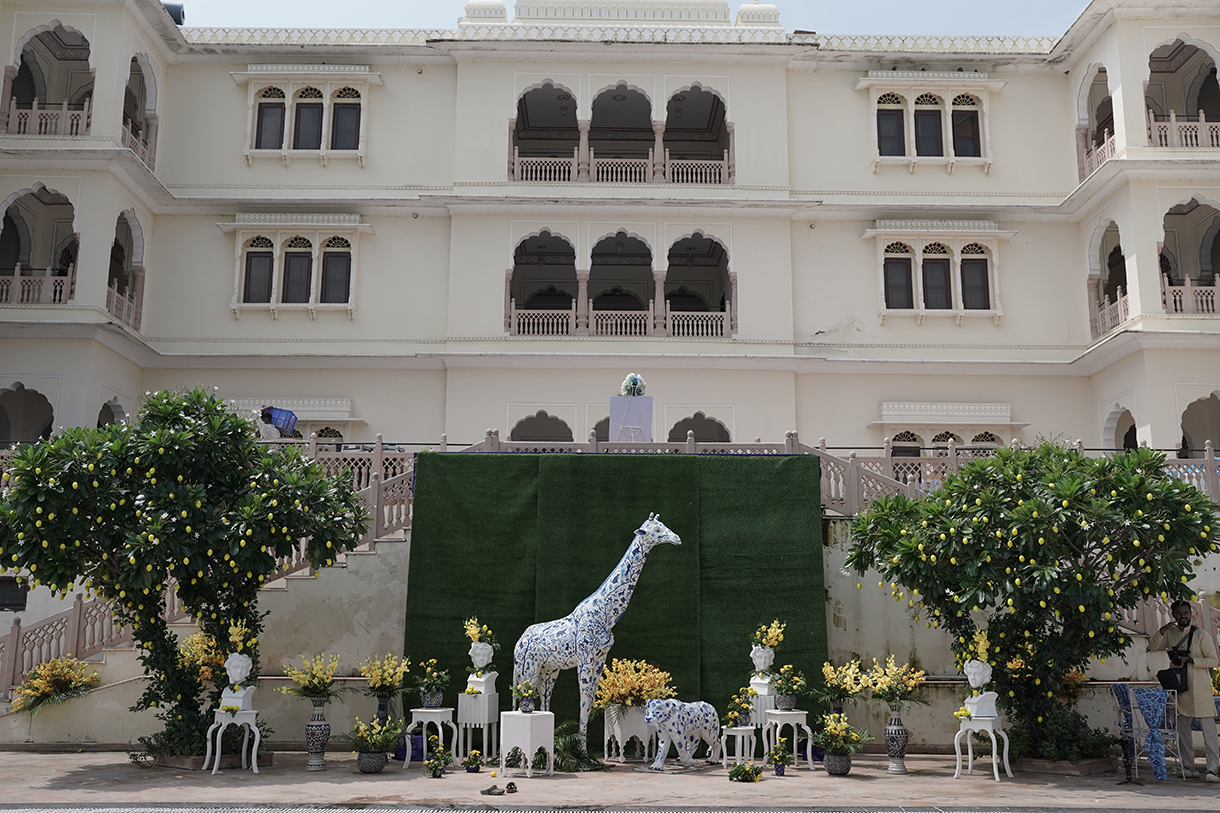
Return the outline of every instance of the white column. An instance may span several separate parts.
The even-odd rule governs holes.
[[[665,293],[665,282],[667,274],[667,266],[659,269],[654,268],[652,273],[654,281],[653,335],[660,336],[665,336],[669,335],[667,320],[667,312]]]
[[[591,120],[578,120],[579,136],[580,140],[579,144],[578,161],[578,175],[577,180],[580,182],[587,182],[591,181],[590,170],[589,134],[591,125]]]
[[[653,164],[651,181],[655,183],[662,183],[667,181],[664,173],[665,159],[665,153],[663,139],[666,123],[665,121],[652,121],[652,127],[654,134]]]
[[[589,327],[591,319],[590,309],[591,303],[588,299],[588,286],[591,270],[576,270],[576,276],[578,287],[578,291],[576,299],[576,335],[590,335]]]

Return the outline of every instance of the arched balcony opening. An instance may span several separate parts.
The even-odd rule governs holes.
[[[520,241],[514,252],[514,264],[506,276],[506,330],[510,335],[541,336],[577,335],[577,297],[588,280],[578,281],[574,247],[565,239],[546,230]]]
[[[0,305],[54,305],[69,302],[74,294],[78,242],[74,227],[74,208],[68,197],[36,183],[33,188],[14,197],[5,212],[0,238]]]
[[[517,103],[517,117],[509,122],[510,147],[509,166],[509,179],[517,181],[577,181],[577,167],[578,149],[583,136],[577,122],[577,101],[567,89],[548,83],[523,93]]]
[[[613,88],[605,90],[594,99],[588,135],[589,179],[596,182],[619,183],[639,183],[652,181],[654,177],[654,129],[651,114],[651,102],[645,94],[620,82]],[[585,175],[582,168],[578,174]]]
[[[1217,51],[1211,44],[1182,35],[1170,42],[1161,44],[1152,51],[1149,58],[1149,79],[1146,92],[1146,109],[1149,143],[1155,147],[1194,148],[1220,148],[1220,86],[1217,82]]]
[[[1201,398],[1189,404],[1182,414],[1181,419],[1182,441],[1177,457],[1182,458],[1203,458],[1206,441],[1211,441],[1213,447],[1220,446],[1220,399],[1217,392],[1213,392],[1206,398]]]
[[[126,421],[126,412],[116,397],[104,403],[100,409],[97,418],[97,428],[117,423],[122,423]]]
[[[122,144],[131,149],[150,170],[154,165],[154,154],[157,125],[155,79],[142,57],[132,57],[128,79],[124,94]]]
[[[20,443],[29,443],[50,437],[54,420],[54,409],[46,397],[36,390],[26,389],[21,382],[15,382],[10,387],[0,388],[0,448],[9,448]]]
[[[112,243],[107,288],[107,309],[110,314],[129,327],[139,330],[144,286],[144,270],[142,264],[143,242],[140,226],[131,213],[123,212],[117,219],[114,239]]]
[[[1108,75],[1104,66],[1097,66],[1091,76],[1087,76],[1081,90],[1081,96],[1078,102],[1078,113],[1077,136],[1079,176],[1081,182],[1106,161],[1113,157],[1116,151],[1113,105],[1108,83]]]
[[[724,102],[719,95],[696,85],[672,95],[667,103],[667,114],[663,133],[664,155],[664,179],[671,183],[716,184],[732,184],[735,174],[732,141],[732,125],[727,122]]]
[[[717,419],[708,416],[700,410],[691,415],[675,423],[668,434],[667,441],[671,443],[679,443],[687,441],[688,432],[693,431],[695,441],[701,443],[731,443],[731,435],[727,427]]]
[[[725,338],[735,334],[734,275],[730,275],[728,254],[720,243],[698,232],[675,242],[669,249],[667,270],[663,280],[664,289],[666,326],[669,334],[678,337]]]
[[[16,135],[47,136],[76,136],[89,134],[91,114],[90,110],[94,78],[90,64],[91,48],[88,38],[74,29],[56,23],[28,33],[20,43],[15,64],[5,68],[3,98],[0,107],[0,132]]]
[[[653,297],[652,251],[645,242],[621,230],[614,235],[603,238],[593,247],[588,287],[590,334],[598,336],[643,336],[652,335],[658,309]]]
[[[1217,207],[1196,196],[1170,208],[1164,218],[1164,234],[1160,249],[1160,275],[1163,307],[1167,313],[1217,316],[1218,295],[1217,272],[1220,266],[1220,212]]]
[[[536,414],[525,418],[516,423],[510,433],[509,440],[514,441],[541,442],[548,443],[552,442],[569,443],[573,442],[573,434],[571,428],[559,417],[550,415],[544,410],[539,410]]]
[[[1113,330],[1129,318],[1129,309],[1127,297],[1128,285],[1126,274],[1126,264],[1117,224],[1110,220],[1098,226],[1090,248],[1090,273],[1087,281],[1090,310],[1090,325],[1092,338],[1097,338]]]

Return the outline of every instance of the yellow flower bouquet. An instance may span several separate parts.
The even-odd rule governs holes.
[[[825,687],[817,692],[819,699],[831,704],[841,704],[845,702],[854,702],[867,688],[859,660],[854,660],[842,666],[837,668],[829,662],[823,663],[822,671]]]
[[[722,724],[729,727],[749,726],[754,709],[753,698],[757,696],[757,691],[747,686],[740,689],[738,693],[731,698],[727,711],[722,720]]]
[[[672,684],[670,674],[643,660],[628,660],[615,658],[609,666],[604,666],[596,691],[594,709],[603,709],[612,706],[642,707],[648,700],[674,697],[677,691]]]
[[[892,655],[887,658],[886,664],[882,665],[874,658],[872,668],[863,678],[864,684],[870,692],[873,699],[880,700],[895,706],[901,706],[912,703],[928,704],[928,700],[918,692],[927,677],[923,670],[912,669],[909,664],[897,665]]]
[[[405,657],[399,657],[388,653],[382,660],[374,656],[358,661],[360,675],[367,680],[366,694],[380,699],[394,697],[402,692],[405,678],[410,669],[410,661]]]
[[[775,648],[783,641],[784,637],[783,633],[787,623],[781,623],[778,619],[774,619],[769,625],[764,623],[755,631],[751,639],[751,643],[755,645],[760,645]]]
[[[304,667],[299,669],[290,665],[284,665],[285,674],[297,685],[277,688],[276,691],[285,694],[290,694],[307,699],[328,702],[340,695],[340,690],[335,688],[334,676],[339,664],[339,657],[335,655],[326,660],[325,656],[319,654],[311,660],[300,654]]]
[[[100,677],[96,671],[89,671],[88,665],[71,656],[64,656],[39,664],[25,674],[21,684],[14,689],[11,710],[24,712],[32,717],[41,709],[85,694],[98,684]]]
[[[821,730],[813,734],[813,741],[828,753],[835,754],[852,754],[858,752],[866,743],[873,741],[866,730],[854,728],[843,714],[828,714],[823,717]]]
[[[224,658],[218,650],[215,639],[207,633],[198,632],[189,636],[179,645],[178,658],[179,667],[185,669],[191,668],[196,670],[200,681],[205,682],[212,681],[218,673],[223,675]]]

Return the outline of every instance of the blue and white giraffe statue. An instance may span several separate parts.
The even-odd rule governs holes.
[[[658,543],[681,545],[681,539],[660,522],[659,516],[651,515],[636,531],[632,543],[618,564],[597,590],[583,601],[566,618],[535,624],[527,628],[514,647],[514,685],[527,681],[534,683],[539,692],[542,710],[548,710],[554,686],[560,670],[577,668],[580,693],[579,735],[585,736],[598,682],[608,653],[614,641],[612,628],[626,610],[649,552]]]

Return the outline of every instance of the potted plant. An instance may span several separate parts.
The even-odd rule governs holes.
[[[340,690],[335,688],[334,675],[339,663],[338,655],[331,656],[328,661],[323,655],[316,655],[312,660],[300,655],[305,667],[299,669],[289,665],[284,666],[285,674],[297,685],[278,688],[278,692],[309,699],[313,705],[313,713],[306,727],[306,743],[309,756],[306,767],[308,771],[325,770],[324,753],[332,730],[323,713],[325,705],[340,694]]]
[[[391,701],[403,691],[405,678],[409,672],[410,662],[406,657],[399,657],[389,653],[382,660],[375,656],[358,661],[360,675],[366,679],[367,684],[363,691],[366,695],[378,699],[377,718],[384,725],[388,719]]]
[[[421,704],[423,708],[440,708],[443,701],[443,693],[450,680],[449,671],[436,669],[438,661],[434,658],[420,664],[424,669],[423,673],[416,677],[416,686],[421,695]]]
[[[729,781],[748,782],[758,782],[764,769],[760,766],[756,766],[752,761],[747,763],[737,763],[730,769],[728,777]]]
[[[836,776],[847,775],[851,768],[851,755],[859,751],[871,738],[866,730],[857,729],[850,724],[845,715],[833,713],[823,716],[821,730],[813,735],[813,741],[826,751],[824,765],[828,774]]]
[[[751,638],[752,647],[751,656],[754,665],[755,677],[760,679],[770,674],[776,648],[783,641],[786,624],[776,619],[769,624],[763,623],[754,632]]]
[[[648,700],[674,697],[676,693],[670,674],[643,660],[613,659],[610,666],[604,666],[596,691],[594,709],[605,710],[606,742],[613,738],[617,745],[620,763],[624,760],[623,748],[634,737],[645,751],[653,734],[644,718],[644,707]]]
[[[85,695],[98,684],[100,677],[96,671],[90,670],[88,665],[71,656],[62,656],[39,664],[25,674],[21,684],[14,689],[12,711],[23,711],[31,718],[41,709]]]
[[[872,698],[889,704],[890,718],[884,732],[884,740],[890,761],[887,772],[893,774],[907,774],[904,760],[910,734],[902,722],[901,714],[908,705],[914,703],[927,705],[928,700],[921,695],[920,688],[926,678],[926,673],[907,664],[898,665],[891,654],[883,666],[874,658],[872,669],[862,678],[864,683],[870,691]]]
[[[775,776],[784,776],[786,766],[793,765],[795,761],[795,755],[787,746],[788,737],[780,737],[776,745],[767,752],[766,759],[767,764],[773,765]]]
[[[795,709],[797,696],[806,694],[808,690],[808,683],[803,673],[796,670],[792,664],[786,664],[771,677],[771,686],[776,698],[775,704],[778,710],[789,711]]]
[[[727,727],[750,727],[754,707],[753,698],[758,694],[752,687],[742,687],[737,694],[733,696],[729,703],[727,712],[721,722]]]
[[[517,703],[518,711],[528,714],[533,712],[538,701],[538,692],[534,684],[528,681],[520,682],[512,687],[513,698]]]
[[[854,660],[837,669],[829,662],[823,663],[822,672],[825,686],[816,692],[817,698],[829,704],[834,713],[841,714],[845,703],[855,703],[859,696],[867,689],[859,660]]]
[[[384,724],[376,718],[367,724],[357,718],[352,733],[342,737],[357,753],[357,766],[360,772],[367,774],[380,773],[387,763],[387,752],[394,749],[402,738],[403,729],[400,721],[391,721]]]
[[[428,735],[428,744],[429,758],[425,760],[423,765],[425,774],[433,778],[439,778],[443,776],[445,768],[453,763],[452,755],[443,745],[437,735]]]
[[[482,764],[482,755],[480,751],[472,749],[468,755],[461,763],[462,767],[469,773],[478,773]]]

